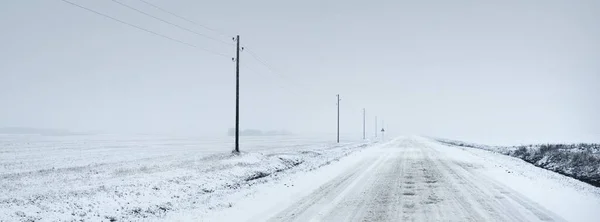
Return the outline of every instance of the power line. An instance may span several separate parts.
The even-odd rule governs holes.
[[[249,49],[247,49],[249,54],[255,59],[261,63],[269,69],[270,71],[275,72],[266,62],[262,61],[262,59],[261,59]]]
[[[283,86],[286,85],[290,85],[284,83],[280,80],[276,79],[271,76],[272,79],[281,83],[283,84],[279,84],[273,83],[273,85],[280,89],[281,89],[288,92],[289,93],[297,96],[304,97],[306,96],[306,91],[302,92],[297,92],[297,90],[293,90],[288,87]],[[266,78],[268,78],[270,77],[263,72],[258,71],[255,69],[247,65],[242,64],[241,66],[245,68],[251,72],[258,75],[262,76]],[[318,94],[314,94],[312,95],[316,95]]]
[[[281,78],[285,79],[292,82],[301,88],[302,88],[309,91],[311,91],[306,88],[310,88],[312,87],[308,87],[303,84],[300,84],[287,76],[282,74],[279,72],[278,72],[263,59],[262,59],[255,53],[251,51],[253,50],[245,48],[247,49],[246,50],[255,60],[259,62],[263,65],[272,73],[277,75]]]
[[[260,72],[247,65],[243,64],[240,65],[245,68],[251,72],[255,74],[263,76],[263,77],[267,77],[268,76],[263,73],[264,72]],[[274,85],[281,89],[289,92],[296,95],[302,95],[286,88],[279,84],[272,84]]]
[[[232,45],[232,44],[206,35],[195,31],[176,24],[160,18],[156,16],[150,14],[134,7],[118,1],[116,0],[111,0],[114,2],[122,6],[130,9],[142,14],[160,21],[178,28],[192,33],[205,38],[219,42],[228,45]]]
[[[290,80],[287,76],[280,73],[276,71],[275,70],[274,68],[262,59],[255,53],[250,49],[249,50],[246,46],[245,52],[246,50],[254,59],[262,64],[271,72],[278,75],[283,78]]]
[[[268,64],[262,60],[259,56],[252,52],[252,50],[248,49],[246,49],[249,54],[256,60],[262,64],[266,67],[273,73],[277,74],[284,78],[285,78],[284,75],[281,74],[277,72]]]
[[[300,96],[300,98],[304,97],[306,96],[306,92],[298,92],[295,90],[290,89],[289,87],[284,86],[288,84],[278,84],[274,82],[272,84],[272,85],[284,91],[285,91],[291,95]],[[272,77],[268,78],[270,77],[264,73],[266,72],[261,72],[255,69],[250,66],[245,64],[241,64],[241,67],[243,67],[248,71],[257,75],[259,75],[266,78],[273,79],[271,80],[276,81],[278,80]],[[323,106],[328,106],[331,104],[320,100],[319,104]],[[278,82],[283,83],[279,79]],[[313,95],[317,95],[319,94],[315,94]],[[313,102],[315,102],[314,99]]]
[[[157,9],[164,12],[186,21],[212,31],[219,34],[223,36],[228,35],[217,30],[198,23],[194,21],[179,15],[148,2],[144,0],[138,0]],[[244,51],[248,50],[249,54],[256,60],[262,64],[269,69],[269,71],[280,76],[281,77],[290,80],[292,80],[283,75],[277,72],[267,63],[257,55],[244,47]],[[137,9],[131,6],[125,4],[115,0],[111,0],[124,6],[137,11],[146,15],[167,23],[172,24],[168,22]],[[247,68],[251,71],[257,74],[263,74],[249,67],[244,65],[243,66]],[[276,85],[282,89],[286,90],[288,89],[283,87],[280,85]],[[295,91],[287,90],[295,94]],[[189,30],[180,26],[188,32]]]
[[[182,16],[178,15],[177,14],[160,7],[154,4],[148,2],[144,0],[138,0],[159,10],[171,15],[188,22],[214,32],[224,37],[230,37],[231,35],[226,34],[218,30],[198,23],[192,20]]]
[[[313,91],[311,89],[310,91],[311,86],[305,86],[304,84],[300,84],[287,76],[282,74],[278,72],[270,65],[263,59],[246,46],[244,50],[244,51],[249,53],[254,59],[264,65],[270,72],[279,76],[282,78],[292,82],[300,88],[306,90],[302,93],[311,92]],[[346,109],[358,110],[357,106],[352,105],[352,103],[350,103],[346,102]]]
[[[77,4],[66,0],[60,0],[62,1],[77,7],[104,17],[112,20],[129,26],[157,36],[185,45],[205,51],[213,54],[229,58],[231,56],[221,53],[217,52],[203,48],[197,46],[177,39],[161,34],[133,24],[124,21],[110,16],[94,10]]]

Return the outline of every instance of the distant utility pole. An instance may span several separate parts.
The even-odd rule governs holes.
[[[366,138],[365,124],[366,120],[366,110],[367,109],[363,108],[363,140],[367,139]]]
[[[239,154],[239,67],[240,55],[239,57],[240,49],[240,37],[241,36],[237,35],[236,42],[237,42],[236,53],[236,103],[236,109],[235,130],[235,152]]]
[[[337,143],[339,143],[339,108],[341,99],[339,98],[339,94],[335,95],[337,96]]]

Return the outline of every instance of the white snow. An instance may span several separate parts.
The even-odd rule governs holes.
[[[537,167],[520,159],[484,150],[474,148],[452,147],[436,144],[442,151],[454,158],[473,163],[481,164],[482,168],[478,170],[487,176],[498,182],[503,184],[524,196],[543,206],[549,210],[561,216],[568,221],[597,221],[598,210],[600,210],[600,188],[595,187],[569,177],[547,170]]]
[[[159,138],[149,136],[130,137],[112,136],[75,136],[61,137],[0,135],[0,221],[10,221],[43,220],[47,221],[68,220],[115,220],[120,221],[143,220],[158,220],[179,212],[206,212],[231,206],[230,196],[255,185],[276,179],[280,176],[302,171],[311,171],[358,150],[363,149],[372,142],[364,141],[335,144],[328,138],[278,137],[244,137],[242,143],[242,153],[236,156],[231,153],[231,138],[227,137],[220,139]]]
[[[234,199],[236,204],[230,208],[199,214],[173,215],[172,220],[231,221],[321,221],[368,220],[372,219],[396,221],[401,220],[434,221],[494,220],[505,221],[521,220],[528,221],[542,220],[559,221],[597,221],[597,212],[600,207],[600,189],[562,175],[536,167],[519,159],[484,150],[446,146],[428,139],[416,137],[407,137],[356,152],[336,163],[312,172],[291,176],[281,181],[264,184]],[[408,182],[417,186],[413,196],[405,196]],[[428,186],[432,174],[437,181],[437,186]],[[387,194],[391,188],[400,192]]]
[[[536,167],[519,159],[480,149],[443,145],[433,140],[416,137],[401,137],[389,142],[352,142],[340,144],[331,143],[327,138],[264,137],[245,139],[242,145],[245,151],[240,155],[231,155],[231,138],[211,139],[97,136],[59,137],[21,136],[0,136],[0,221],[22,221],[31,220],[54,221],[76,220],[157,221],[183,221],[346,220],[358,219],[385,220],[431,220],[458,221],[462,219],[499,220],[540,220],[597,221],[597,212],[600,207],[600,189],[562,175]]]
[[[577,144],[536,144],[516,146],[490,146],[443,139],[434,139],[440,142],[453,146],[481,149],[500,153],[522,159],[536,166],[559,173],[572,177],[595,186],[600,186],[600,144],[581,143]]]

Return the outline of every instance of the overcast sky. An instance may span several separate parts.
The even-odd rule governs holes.
[[[298,133],[335,133],[336,115],[336,94],[341,94],[341,133],[360,134],[362,129],[362,107],[367,108],[368,134],[374,133],[374,114],[384,121],[389,135],[418,134],[493,143],[515,143],[537,141],[600,141],[600,1],[396,1],[275,1],[241,1],[145,0],[219,32],[214,32],[160,11],[138,0],[118,0],[155,16],[220,41],[214,41],[151,18],[111,1],[69,0],[160,34],[226,55],[220,56],[153,35],[57,0],[0,1],[0,126],[19,126],[68,129],[75,131],[97,130],[122,133],[143,132],[162,133],[223,134],[234,124],[235,74],[233,35],[240,34],[245,51],[241,53],[241,128],[285,129]],[[270,65],[270,70],[252,57],[251,52]]]

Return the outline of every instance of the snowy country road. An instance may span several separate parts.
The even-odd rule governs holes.
[[[401,137],[386,141],[368,140],[340,143],[328,143],[315,138],[250,138],[244,141],[246,151],[236,156],[219,150],[227,149],[227,142],[187,139],[139,138],[94,136],[61,138],[5,136],[0,144],[0,221],[253,221],[586,221],[595,222],[600,208],[600,188],[573,179],[535,166],[519,159],[481,149],[450,146],[423,137]]]
[[[474,171],[479,166],[465,162],[455,161],[433,147],[415,140],[398,140],[382,148],[342,174],[334,178],[319,189],[290,206],[271,218],[271,221],[306,221],[310,220],[329,221],[436,221],[442,220],[461,221],[563,221],[563,219],[511,189]]]
[[[338,163],[320,170],[283,181],[285,186],[277,185],[264,189],[229,209],[204,219],[255,221],[596,221],[597,210],[600,209],[600,189],[564,176],[539,168],[518,159],[482,150],[447,146],[425,138],[417,137],[402,137],[370,148],[343,159]]]

